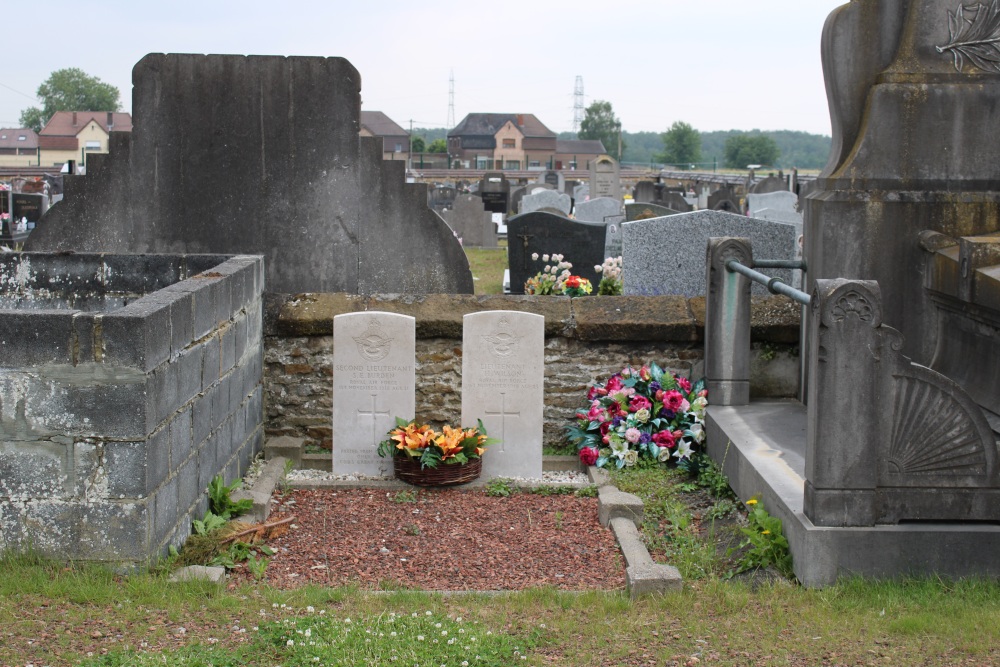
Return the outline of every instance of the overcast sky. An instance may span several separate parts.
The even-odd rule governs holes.
[[[821,30],[828,13],[846,0],[589,0],[480,3],[445,0],[339,0],[294,2],[209,0],[75,2],[48,0],[29,11],[24,4],[19,16],[38,13],[39,21],[20,21],[2,32],[7,66],[0,70],[0,127],[17,127],[21,109],[34,105],[36,88],[55,70],[76,67],[120,89],[123,109],[131,112],[131,69],[149,52],[327,56],[347,58],[361,73],[363,109],[383,111],[404,127],[445,127],[449,117],[449,78],[454,75],[454,114],[457,122],[470,112],[532,112],[553,131],[573,130],[575,77],[582,77],[586,106],[596,100],[610,101],[626,132],[663,131],[680,119],[703,131],[735,129],[794,130],[830,134],[830,125],[819,53]]]

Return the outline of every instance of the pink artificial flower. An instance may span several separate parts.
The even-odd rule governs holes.
[[[642,366],[639,372],[639,376],[642,381],[648,382],[651,378],[651,374],[650,369],[646,366]]]
[[[597,400],[592,406],[586,415],[586,417],[591,421],[606,421],[606,412]]]
[[[663,399],[664,407],[673,412],[678,412],[684,399],[682,394],[678,391],[674,390],[669,390],[665,395]]]
[[[652,404],[647,398],[641,395],[635,395],[631,397],[629,407],[631,412],[637,412],[642,409],[651,410]]]
[[[690,408],[690,402],[686,399],[682,399],[682,401],[680,407],[679,412],[688,412]]]
[[[591,466],[595,464],[599,457],[599,453],[597,449],[593,447],[583,447],[579,453],[579,457],[582,463],[587,466]]]
[[[610,378],[605,386],[606,393],[611,393],[618,390],[622,389],[624,386],[620,377],[616,375]]]
[[[625,435],[625,439],[629,442],[633,444],[637,443],[641,436],[641,432],[636,427],[631,427],[626,430]]]
[[[675,446],[676,442],[672,433],[668,431],[661,431],[652,435],[652,441],[659,447],[666,447],[671,448]]]
[[[691,386],[690,382],[687,378],[681,377],[676,378],[678,384],[685,393],[689,393],[691,390]]]

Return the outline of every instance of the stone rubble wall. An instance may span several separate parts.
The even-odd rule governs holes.
[[[461,414],[462,316],[467,313],[500,309],[537,313],[546,316],[544,445],[563,445],[563,429],[578,409],[584,406],[587,387],[621,369],[626,364],[653,363],[694,380],[703,376],[704,298],[664,297],[563,297],[442,295],[406,296],[383,295],[370,297],[341,294],[304,294],[290,297],[274,308],[274,322],[268,325],[264,354],[265,430],[268,438],[285,435],[304,438],[307,445],[331,448],[333,316],[343,313],[376,310],[412,315],[417,319],[416,362],[416,417],[434,424],[458,424]],[[793,397],[798,392],[798,307],[782,297],[754,298],[752,383],[755,397]]]

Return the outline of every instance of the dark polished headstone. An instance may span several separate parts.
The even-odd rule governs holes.
[[[507,220],[508,241],[511,294],[523,294],[525,281],[542,270],[545,264],[541,259],[542,255],[563,254],[565,261],[573,263],[572,274],[589,279],[596,290],[600,278],[593,267],[603,264],[607,237],[607,225],[599,223],[582,223],[551,213],[537,211],[513,217]],[[540,256],[538,260],[531,259],[534,252]]]

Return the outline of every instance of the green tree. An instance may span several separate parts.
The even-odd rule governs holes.
[[[447,153],[447,141],[444,139],[434,139],[429,145],[426,152],[433,153]]]
[[[669,165],[675,165],[685,170],[688,166],[701,161],[701,134],[689,124],[681,121],[673,122],[669,130],[661,135],[664,147],[664,151],[657,157],[663,162]]]
[[[421,137],[417,136],[411,138],[411,153],[422,153],[426,152],[426,147],[425,140]]]
[[[724,150],[726,167],[742,169],[751,164],[757,164],[765,166],[772,166],[777,163],[780,153],[776,143],[771,137],[761,134],[735,134],[726,140]]]
[[[120,111],[120,94],[117,88],[83,72],[77,68],[55,70],[39,87],[36,93],[38,98],[42,103],[42,108],[30,107],[22,111],[20,119],[21,125],[39,131],[56,111]]]
[[[584,118],[581,122],[578,134],[578,139],[589,140],[601,140],[606,151],[620,161],[622,153],[625,149],[625,143],[621,141],[621,151],[619,151],[619,142],[621,134],[621,122],[615,115],[610,102],[598,100],[586,108]]]

